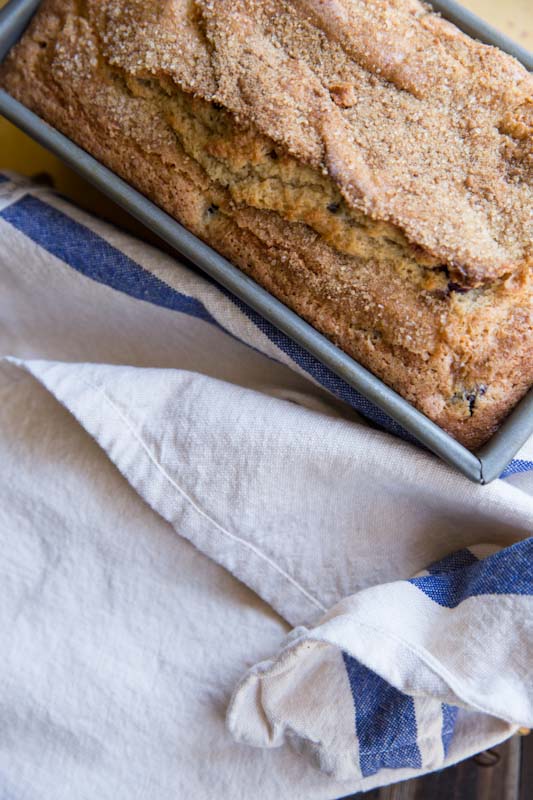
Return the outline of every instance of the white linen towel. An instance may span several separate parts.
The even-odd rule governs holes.
[[[525,446],[504,478],[487,487],[475,486],[417,446],[362,424],[354,408],[387,426],[384,416],[241,303],[181,264],[75,209],[46,190],[7,175],[0,183],[0,315],[3,475],[3,551],[12,554],[2,567],[0,699],[14,728],[0,758],[0,771],[13,798],[94,798],[86,779],[89,767],[100,798],[175,797],[176,788],[194,798],[206,797],[214,780],[220,797],[332,798],[436,769],[488,747],[532,723],[531,532],[533,517],[533,442]],[[66,435],[63,456],[57,431],[73,425],[51,410],[41,387],[58,400],[95,440],[137,493],[137,498],[113,478],[111,498],[94,476],[111,474],[86,439]],[[255,592],[295,629],[284,644],[287,628],[228,577],[214,602],[205,559],[184,548],[184,539]],[[283,746],[277,754],[238,745],[221,736],[222,714],[239,674],[251,668],[238,685],[229,709],[229,729],[238,740],[267,748],[289,743],[333,777],[321,776]],[[140,518],[149,530],[162,518],[182,539],[140,537],[142,556],[135,551]],[[189,619],[176,636],[174,613]],[[113,635],[101,631],[102,608]],[[84,612],[80,586],[92,599]],[[138,497],[160,515],[149,516]],[[121,543],[109,566],[106,554]],[[129,602],[134,573],[136,604]],[[433,564],[419,579],[406,579]],[[149,740],[149,758],[140,756]],[[68,569],[59,554],[68,552]]]

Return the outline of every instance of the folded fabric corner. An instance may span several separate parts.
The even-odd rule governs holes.
[[[463,550],[435,564],[414,579],[369,588],[340,602],[312,629],[298,628],[288,637],[277,656],[252,668],[237,686],[228,710],[227,725],[237,741],[260,747],[276,747],[286,743],[309,758],[319,769],[339,780],[359,780],[382,784],[445,767],[510,737],[520,726],[530,727],[533,720],[533,694],[527,667],[531,649],[532,571],[533,540],[529,539],[499,551],[491,546]]]
[[[307,637],[310,632],[300,629],[301,633],[277,658],[257,664],[242,680],[234,694],[228,710],[227,719],[228,726],[236,741],[257,747],[279,747],[288,741],[293,749],[305,756],[320,770],[341,780],[360,776],[357,754],[357,742],[353,722],[353,711],[349,703],[337,702],[348,687],[346,673],[342,665],[343,656],[339,650],[324,643],[310,641]]]

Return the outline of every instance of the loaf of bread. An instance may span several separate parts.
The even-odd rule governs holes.
[[[44,0],[31,26],[0,69],[0,85],[111,168],[242,269],[470,449],[484,444],[533,381],[533,78],[517,61],[497,50],[475,42],[417,0]]]

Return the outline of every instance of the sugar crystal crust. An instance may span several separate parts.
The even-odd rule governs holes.
[[[532,335],[533,187],[533,79],[514,59],[471,40],[416,0],[161,0],[157,2],[114,0],[45,0],[25,37],[0,69],[0,81],[8,90],[136,186],[224,254],[472,449],[486,440],[533,381]]]

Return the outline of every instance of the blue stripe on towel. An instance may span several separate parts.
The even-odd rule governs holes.
[[[533,471],[533,461],[517,459],[514,459],[508,466],[505,470],[500,477],[505,478],[510,477],[511,475]]]
[[[470,597],[485,595],[533,595],[533,539],[529,538],[491,555],[485,559],[447,573],[439,573],[412,579],[408,581],[426,594],[429,598],[443,607],[454,608]]]
[[[8,180],[10,179],[6,176],[0,173],[0,184],[3,183],[10,181]]]
[[[96,281],[128,294],[137,299],[142,300],[204,320],[220,327],[217,322],[198,299],[177,292],[92,231],[38,198],[27,195],[0,212],[1,217],[30,238],[37,244],[79,272]]]
[[[275,344],[288,355],[299,366],[303,369],[324,387],[365,416],[388,431],[411,443],[419,444],[415,437],[403,429],[397,422],[386,415],[383,411],[373,404],[314,357],[239,299],[221,287],[222,292]]]
[[[442,738],[444,753],[446,757],[453,738],[458,712],[459,709],[455,706],[446,704],[442,704]]]
[[[224,330],[198,299],[178,292],[108,243],[96,233],[67,215],[33,196],[27,195],[0,212],[0,216],[45,249],[88,277],[98,282],[136,298],[207,321]],[[418,443],[414,437],[320,362],[247,305],[220,286],[222,292],[281,350],[321,385],[365,416],[386,430],[412,443]],[[512,462],[501,477],[507,477],[518,472],[533,470],[533,462],[516,460]],[[8,181],[8,177],[0,173],[0,183]]]
[[[54,207],[31,195],[27,195],[0,212],[1,217],[30,238],[37,244],[89,278],[136,298],[200,318],[222,328],[198,299],[183,295],[153,275],[91,230]],[[226,290],[219,286],[222,292],[281,350],[324,387],[385,429],[413,442],[417,441],[399,425],[274,326]]]
[[[343,657],[352,693],[355,710],[355,727],[359,745],[360,766],[363,777],[374,775],[382,769],[422,768],[421,756],[417,741],[417,728],[415,708],[413,699],[394,688],[375,673],[344,652]]]
[[[433,563],[427,570],[432,575],[456,570],[478,562],[478,558],[468,549],[464,549],[455,552]]]

